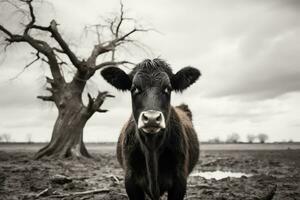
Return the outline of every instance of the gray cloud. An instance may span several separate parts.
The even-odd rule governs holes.
[[[255,99],[272,98],[291,92],[300,91],[300,69],[298,66],[300,62],[300,59],[296,52],[300,52],[300,48],[293,45],[300,42],[299,38],[297,36],[300,32],[300,31],[291,34],[292,36],[280,39],[268,45],[265,49],[259,51],[265,51],[258,55],[254,56],[249,59],[242,59],[245,63],[239,62],[236,66],[231,68],[232,71],[228,72],[227,77],[220,77],[221,81],[223,79],[226,84],[226,88],[222,87],[214,93],[218,96],[235,95],[243,95]],[[226,74],[222,75],[226,76]]]
[[[300,62],[300,58],[297,54],[300,50],[299,45],[294,45],[299,43],[300,25],[299,19],[300,15],[292,6],[283,6],[282,2],[274,4],[267,1],[262,3],[255,4],[253,10],[249,9],[246,16],[241,14],[241,18],[236,19],[227,27],[227,31],[224,40],[218,45],[223,47],[223,57],[227,56],[229,58],[217,64],[221,66],[214,66],[217,70],[211,71],[216,74],[211,76],[216,82],[208,93],[214,96],[232,96],[230,95],[240,96],[244,99],[258,99],[273,98],[291,92],[300,91],[300,82],[298,77],[300,76],[300,69],[298,66]],[[287,1],[287,4],[291,3],[293,5],[294,2]],[[227,45],[228,51],[224,50]],[[213,82],[213,80],[208,81]]]

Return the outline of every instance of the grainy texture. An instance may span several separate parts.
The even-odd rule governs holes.
[[[56,197],[60,195],[65,195],[64,199],[102,199],[107,200],[114,199],[118,200],[127,199],[124,187],[123,178],[123,173],[113,152],[105,150],[92,155],[97,159],[95,161],[85,160],[50,160],[45,159],[39,160],[32,160],[34,153],[29,151],[26,153],[22,152],[0,151],[0,199],[35,199],[39,195],[38,199],[61,199]],[[190,177],[188,180],[188,188],[186,199],[225,199],[230,200],[247,199],[245,200],[265,199],[270,194],[272,189],[277,186],[273,200],[287,200],[300,199],[300,150],[276,150],[272,151],[264,150],[239,151],[233,150],[224,151],[220,150],[212,151],[201,151],[200,160],[194,171],[210,171],[217,170],[232,171],[250,173],[255,175],[251,177],[233,178],[227,178],[219,180],[211,179],[207,180],[200,177]],[[67,195],[65,194],[75,194],[78,192],[91,191],[100,189],[110,189],[99,193],[89,193],[77,196]],[[51,181],[57,174],[64,175],[65,180],[58,183]]]

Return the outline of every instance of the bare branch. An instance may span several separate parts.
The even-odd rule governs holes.
[[[124,40],[128,37],[135,32],[140,31],[148,31],[146,30],[140,29],[134,28],[134,29],[125,34],[121,37],[119,37],[113,40],[108,44],[111,45],[113,44],[118,45],[118,43]]]
[[[55,84],[54,80],[46,76],[46,79],[47,83],[51,84]]]
[[[96,25],[95,27],[97,36],[98,44],[102,43],[101,42],[101,38],[99,30],[99,25]]]
[[[121,0],[120,3],[120,16],[119,23],[117,25],[115,33],[116,38],[118,38],[119,33],[120,29],[121,26],[124,19],[124,12],[123,8],[124,10],[124,6]]]
[[[87,60],[87,65],[92,68],[96,65],[96,60],[98,56],[104,53],[111,51],[112,50],[111,46],[110,48],[103,46],[103,44],[97,44],[99,45],[95,45],[93,49],[91,54]]]
[[[42,100],[45,101],[54,101],[54,97],[52,96],[37,96],[37,98]]]
[[[54,81],[55,80],[46,76],[46,82],[50,84],[52,88],[53,88],[57,87],[57,83]]]
[[[27,24],[25,29],[24,34],[27,34],[30,29],[31,29],[34,24],[36,20],[34,13],[32,4],[32,0],[24,0],[24,2],[26,2],[29,8],[29,11],[31,19],[29,23]]]
[[[51,72],[54,78],[58,81],[64,81],[64,79],[60,72],[59,66],[56,58],[54,53],[52,49],[48,43],[44,41],[32,38],[32,37],[25,33],[23,34],[25,35],[17,35],[13,34],[7,29],[1,25],[0,26],[0,30],[6,34],[8,36],[10,36],[5,40],[10,44],[16,42],[26,42],[39,52],[43,54],[48,58],[48,62],[50,67]]]
[[[121,34],[121,28],[124,23],[125,20],[134,20],[131,18],[125,17],[124,14],[124,6],[121,0],[120,2],[120,13],[118,17],[115,17],[111,19],[107,19],[106,22],[107,24],[108,22],[108,26],[96,24],[98,25],[92,25],[96,27],[96,32],[99,36],[99,31],[98,33],[97,29],[98,26],[105,27],[110,31],[112,38],[111,40],[95,45],[93,49],[91,54],[87,60],[87,66],[91,68],[99,68],[96,64],[97,57],[102,54],[109,52],[111,52],[111,61],[115,62],[115,56],[116,48],[122,44],[128,42],[127,39],[129,36],[136,32],[149,31],[145,29],[134,28],[128,32],[122,35]]]
[[[110,94],[106,91],[105,92],[101,92],[99,91],[97,96],[94,101],[94,105],[93,105],[95,110],[99,109],[103,103],[106,97],[116,97]]]
[[[106,112],[109,110],[105,110],[100,108],[101,106],[104,102],[107,97],[111,97],[112,98],[116,96],[109,94],[106,90],[105,92],[101,92],[99,91],[97,96],[96,98],[92,98],[92,97],[88,92],[88,97],[89,101],[87,107],[87,109],[88,113],[101,112]]]
[[[120,37],[112,40],[108,42],[105,42],[105,44],[102,43],[102,44],[95,45],[93,50],[90,56],[87,61],[89,67],[93,68],[96,64],[96,60],[99,55],[115,50],[116,47],[120,45],[121,45],[122,41],[123,41],[128,37],[134,33],[137,32],[146,31],[148,30],[134,28],[133,30],[132,30]]]
[[[26,42],[39,52],[45,55],[48,59],[48,61],[50,68],[52,74],[55,79],[60,82],[65,80],[60,72],[59,66],[57,60],[53,51],[49,44],[44,41],[43,41],[36,39],[35,39],[30,36],[25,32],[24,35],[17,35],[13,34],[7,29],[1,25],[0,26],[0,30],[10,37],[6,38],[6,39],[9,43],[10,44],[14,42]]]
[[[90,94],[88,92],[87,96],[88,94],[88,103],[87,107],[88,111],[92,110],[93,104],[94,104],[94,100]]]
[[[98,65],[93,69],[98,70],[104,68],[102,67],[110,66],[114,66],[126,64],[130,64],[134,65],[134,63],[127,61],[121,61],[117,62],[111,61],[106,61],[108,62],[104,62]]]
[[[25,68],[27,68],[34,63],[40,59],[39,52],[37,52],[36,55],[36,59],[35,59],[24,67]]]
[[[54,53],[52,49],[48,43],[44,41],[36,39],[30,36],[28,33],[30,29],[34,28],[34,24],[36,20],[35,17],[32,4],[32,0],[20,0],[23,2],[27,3],[29,10],[29,11],[31,18],[30,22],[26,25],[23,35],[14,34],[4,27],[4,26],[0,25],[0,31],[1,31],[7,35],[6,42],[7,40],[8,44],[5,48],[10,44],[16,42],[24,42],[29,44],[30,45],[39,52],[45,55],[48,59],[48,63],[50,67],[51,72],[54,78],[59,82],[64,81],[64,79],[61,73],[60,72],[59,66]],[[44,30],[45,27],[40,28]],[[34,62],[29,64],[30,65],[34,63],[35,61]]]
[[[72,197],[74,198],[78,196],[90,195],[93,194],[106,193],[110,192],[110,189],[104,188],[102,189],[98,189],[86,191],[81,192],[77,192],[66,194],[59,194],[48,196],[50,197],[57,198]]]
[[[49,188],[47,188],[45,189],[34,196],[36,200],[37,199],[40,197],[41,197],[49,192]]]
[[[47,89],[48,91],[53,93],[54,91],[54,89],[50,87],[46,87],[46,91]]]
[[[49,44],[43,41],[37,40],[32,38],[32,37],[25,35],[24,37],[26,42],[28,43],[34,48],[45,55],[48,59],[48,63],[50,67],[50,69],[55,81],[62,82],[64,82],[65,81],[63,76],[62,76],[58,62],[56,58],[55,54]]]
[[[3,32],[11,38],[13,35],[10,31],[1,25],[0,26],[0,30]]]
[[[114,26],[116,19],[116,17],[110,22],[110,26],[109,26],[111,33],[115,35]]]
[[[81,63],[78,59],[76,55],[75,55],[73,51],[72,52],[68,45],[64,40],[61,35],[58,31],[57,28],[57,24],[55,20],[52,20],[50,24],[51,31],[52,35],[59,44],[63,50],[68,56],[72,63],[76,68],[81,69]]]
[[[104,109],[105,110],[101,109],[97,109],[96,111],[102,113],[108,112],[108,110]]]
[[[88,79],[93,75],[95,71],[107,66],[115,65],[134,64],[128,61],[115,61],[115,53],[118,47],[126,43],[132,43],[131,35],[137,32],[149,31],[145,29],[135,28],[125,33],[121,30],[126,20],[134,20],[125,16],[124,5],[120,1],[120,14],[111,21],[105,21],[109,24],[105,25],[99,24],[95,25],[97,34],[98,44],[94,46],[92,52],[86,61],[78,58],[64,39],[58,29],[58,25],[55,20],[51,21],[49,26],[41,26],[36,24],[36,17],[34,13],[34,8],[32,5],[33,0],[19,0],[27,4],[30,16],[27,25],[25,23],[25,32],[21,35],[14,34],[2,26],[0,24],[0,30],[7,35],[6,41],[7,41],[9,45],[14,42],[24,42],[29,44],[36,50],[44,55],[49,60],[41,59],[49,64],[52,75],[55,81],[64,81],[63,73],[60,68],[60,65],[67,65],[67,63],[58,56],[59,53],[64,54],[69,58],[71,62],[78,70],[81,75],[80,77],[84,77]],[[57,46],[51,46],[45,41],[34,38],[28,33],[33,29],[46,32],[51,34],[51,35],[58,44]],[[111,31],[112,40],[100,43],[102,38],[99,32],[99,27],[104,27]],[[101,63],[97,65],[96,61],[99,55],[106,54],[104,53],[111,52],[111,61]]]
[[[36,58],[24,67],[21,72],[20,71],[17,75],[10,79],[11,81],[16,79],[30,66],[39,60],[40,58],[39,52],[36,53]]]
[[[50,32],[52,35],[52,36],[60,46],[63,49],[59,50],[56,47],[55,50],[61,53],[65,53],[68,57],[72,63],[77,69],[82,70],[83,70],[82,63],[82,62],[78,60],[77,56],[75,54],[70,48],[69,46],[62,37],[57,28],[57,24],[58,25],[55,20],[52,20],[49,27],[46,27],[35,25],[31,27],[33,28],[44,31]]]

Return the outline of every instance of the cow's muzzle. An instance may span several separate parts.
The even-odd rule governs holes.
[[[158,133],[161,129],[165,129],[166,125],[164,116],[162,112],[153,110],[142,111],[141,113],[138,120],[138,129],[143,131],[147,133]]]

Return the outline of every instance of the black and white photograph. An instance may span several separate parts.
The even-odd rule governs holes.
[[[258,200],[300,200],[300,14],[300,0],[292,0],[115,0],[0,0],[0,200]]]

